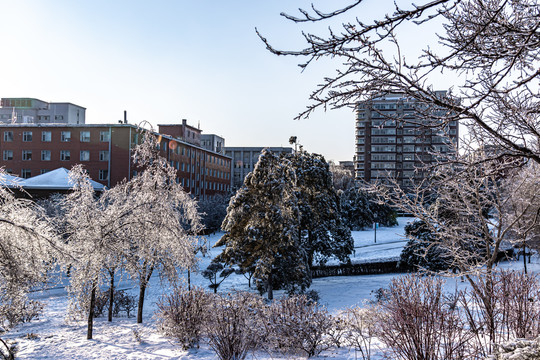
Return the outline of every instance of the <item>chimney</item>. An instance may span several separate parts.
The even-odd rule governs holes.
[[[127,124],[127,112],[128,111],[124,110],[124,124]]]

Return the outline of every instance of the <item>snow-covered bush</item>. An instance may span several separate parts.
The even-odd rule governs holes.
[[[238,292],[223,296],[217,296],[212,304],[209,314],[209,320],[206,324],[206,331],[208,338],[210,347],[214,350],[217,356],[221,360],[241,360],[245,358],[249,352],[257,348],[261,341],[260,330],[261,309],[264,305],[261,297],[251,293],[245,292]]]
[[[455,306],[455,301],[446,301],[443,291],[443,280],[438,278],[409,275],[393,279],[389,287],[388,300],[380,303],[381,313],[379,319],[378,338],[389,347],[389,351],[393,359],[414,360],[420,359],[429,360],[438,360],[469,359],[473,358],[468,352],[467,344],[472,334],[464,329],[461,314],[459,308]]]
[[[327,336],[334,326],[334,319],[330,316],[325,308],[318,304],[313,302],[305,295],[292,295],[294,296],[282,298],[266,308],[264,320],[266,343],[270,348],[283,353],[301,354],[311,357],[320,354],[321,352],[334,346],[332,339]]]
[[[363,306],[355,306],[347,309],[340,313],[339,318],[341,319],[344,330],[343,337],[345,344],[355,349],[355,353],[359,352],[363,360],[367,360],[371,359],[372,349],[372,344],[379,327],[377,309],[374,307],[366,304]]]
[[[478,285],[476,291],[468,290],[461,301],[461,305],[466,311],[467,326],[472,329],[475,334],[475,344],[486,355],[492,352],[492,343],[500,344],[516,338],[535,338],[540,335],[540,286],[537,276],[517,271],[497,271],[492,276],[493,282],[477,281]]]
[[[508,334],[509,338],[521,338],[532,339],[540,336],[540,286],[537,274],[529,274],[519,271],[499,271],[496,277],[498,286],[495,295],[499,300],[500,313],[502,317],[501,322],[503,327],[502,331]]]
[[[494,354],[487,357],[486,360],[535,360],[540,358],[540,337],[533,340],[528,340],[522,339],[513,341],[497,346],[497,349]]]
[[[171,293],[163,296],[157,304],[158,310],[156,313],[157,321],[157,326],[160,332],[176,340],[185,349],[197,347],[203,335],[206,324],[208,320],[210,308],[210,302],[214,298],[199,287],[192,287],[190,291],[186,287],[178,286]]]
[[[108,292],[104,292],[100,290],[99,289],[96,293],[94,317],[101,317],[104,313],[104,311],[108,308],[108,304],[109,296]]]
[[[119,290],[114,292],[114,297],[113,312],[114,316],[119,316],[120,312],[125,312],[128,318],[132,316],[134,311],[137,306],[137,301],[135,296],[131,295],[125,291]]]
[[[1,339],[0,340],[0,355],[1,359],[6,360],[14,360],[16,354],[18,350],[17,343],[13,342],[7,342]]]
[[[12,291],[8,294],[2,291],[6,289],[0,289],[0,323],[8,329],[20,323],[28,322],[38,317],[44,306],[39,302],[34,300],[28,299],[27,295],[22,291]]]

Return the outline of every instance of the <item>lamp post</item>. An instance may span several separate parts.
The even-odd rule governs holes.
[[[292,146],[293,143],[295,147],[295,154],[297,151],[297,138],[296,136],[292,136],[289,138],[289,142]]]

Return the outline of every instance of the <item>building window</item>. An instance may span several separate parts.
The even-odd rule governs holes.
[[[26,142],[31,142],[32,140],[32,132],[30,131],[27,131],[23,132],[23,141]]]
[[[42,136],[41,138],[42,142],[51,142],[51,136],[52,138],[51,131],[42,131]]]
[[[109,151],[100,151],[99,154],[99,160],[102,161],[109,161]]]
[[[30,178],[31,176],[31,170],[29,169],[22,169],[21,172],[21,177],[25,179]]]
[[[22,153],[22,159],[23,161],[27,161],[32,160],[32,151],[30,150],[23,150]]]
[[[110,140],[110,135],[109,131],[100,131],[100,141],[103,142],[109,142]]]
[[[50,171],[49,169],[41,169],[40,172],[40,174],[44,174]]]
[[[80,134],[80,141],[83,142],[90,142],[90,132],[88,131],[81,131]]]
[[[4,150],[3,153],[3,160],[13,160],[13,151],[11,150]]]
[[[99,170],[99,180],[108,180],[108,170]]]
[[[60,153],[60,160],[65,161],[69,161],[70,159],[70,151],[68,150],[61,150]]]
[[[86,150],[82,150],[84,151],[80,151],[80,161],[89,161],[90,159],[90,151]]]
[[[41,153],[41,160],[44,161],[50,161],[51,159],[51,151],[49,150],[42,150]]]
[[[4,134],[4,140],[5,142],[9,142],[13,141],[13,132],[11,131],[5,131]]]
[[[63,120],[64,119],[63,115],[55,115],[55,120]]]
[[[61,141],[63,142],[67,142],[71,141],[71,131],[62,131],[61,134]]]

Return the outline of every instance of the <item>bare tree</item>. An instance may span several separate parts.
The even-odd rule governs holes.
[[[137,322],[141,324],[143,311],[145,291],[155,270],[160,270],[161,274],[174,281],[178,278],[178,268],[189,269],[195,265],[195,251],[198,247],[197,235],[202,228],[196,202],[189,194],[185,192],[176,180],[176,171],[158,152],[159,144],[156,136],[150,132],[143,132],[143,142],[136,147],[134,155],[135,164],[143,171],[137,176],[126,183],[116,187],[115,192],[124,202],[136,206],[126,219],[125,232],[126,245],[125,249],[126,267],[130,274],[139,280],[139,300]]]
[[[431,242],[419,256],[427,256],[431,247],[437,247],[444,252],[447,263],[445,274],[453,276],[452,270],[456,270],[467,279],[479,301],[486,318],[487,335],[492,345],[496,339],[496,314],[494,269],[504,250],[512,245],[506,241],[519,222],[524,220],[528,214],[528,207],[516,208],[513,216],[506,216],[506,210],[514,200],[515,193],[509,192],[508,181],[505,177],[505,163],[489,162],[475,163],[474,159],[467,159],[475,164],[465,167],[447,166],[438,168],[439,172],[422,186],[418,186],[414,192],[406,192],[394,182],[392,187],[382,186],[378,188],[385,199],[391,201],[398,209],[411,214],[423,222],[425,229],[431,233]]]
[[[96,297],[100,286],[105,279],[106,274],[110,275],[111,282],[109,295],[111,304],[114,291],[114,270],[123,262],[123,245],[121,241],[120,233],[124,225],[123,218],[129,215],[134,207],[116,200],[111,190],[106,190],[99,198],[95,192],[83,167],[77,164],[70,172],[70,180],[75,184],[74,191],[63,198],[62,211],[68,236],[66,240],[71,257],[67,259],[66,265],[70,268],[70,284],[69,291],[71,298],[70,311],[86,313],[88,321],[87,339],[93,339],[93,320],[95,316]]]
[[[407,6],[395,5],[393,13],[365,22],[361,21],[362,6],[367,6],[363,0],[351,1],[350,5],[333,11],[325,12],[318,10],[313,4],[311,10],[300,9],[300,15],[281,14],[286,18],[297,23],[324,22],[332,18],[350,16],[350,21],[343,22],[340,29],[330,28],[327,34],[302,33],[306,43],[305,49],[281,50],[274,46],[261,34],[257,32],[269,51],[277,55],[296,56],[306,60],[299,65],[303,68],[322,58],[330,58],[340,65],[336,73],[328,76],[310,95],[311,104],[297,118],[306,118],[317,108],[355,107],[358,102],[368,100],[383,93],[399,92],[423,105],[418,107],[431,121],[426,126],[440,127],[449,122],[458,120],[469,129],[471,136],[477,139],[487,139],[502,150],[492,156],[500,158],[505,156],[524,157],[540,162],[539,144],[540,128],[538,107],[540,95],[538,91],[540,68],[540,8],[537,0],[427,0]],[[407,36],[406,27],[411,26],[430,33],[441,23],[437,42],[422,44],[422,50],[411,54],[401,46],[403,37]],[[446,96],[439,96],[433,88],[433,76],[440,73],[453,81],[453,91]]]
[[[537,192],[540,187],[540,165],[531,161],[522,168],[512,172],[507,181],[509,201],[504,215],[509,219],[515,219],[515,225],[509,235],[509,239],[518,247],[522,249],[523,253],[524,270],[527,272],[526,247],[540,251],[540,194]]]
[[[39,314],[41,306],[27,297],[28,292],[34,287],[44,284],[48,277],[48,271],[53,268],[55,260],[64,253],[52,226],[45,215],[43,209],[30,200],[15,197],[11,190],[0,185],[0,327],[4,330],[9,328],[20,322],[28,321]],[[0,176],[4,175],[4,171],[0,169]]]
[[[456,121],[467,128],[467,137],[452,159],[445,159],[428,170],[435,175],[406,193],[396,181],[390,180],[391,187],[379,189],[386,192],[384,196],[400,209],[424,221],[436,238],[436,243],[451,252],[451,267],[461,270],[479,297],[489,320],[487,324],[490,340],[494,340],[493,270],[504,241],[519,223],[525,223],[530,213],[526,207],[514,207],[517,212],[510,217],[504,212],[515,196],[503,180],[510,168],[522,164],[522,158],[540,165],[540,92],[540,7],[537,0],[428,0],[408,6],[395,5],[394,12],[365,23],[360,20],[364,1],[358,0],[340,9],[324,12],[313,6],[311,10],[301,10],[298,16],[282,14],[285,18],[298,23],[326,21],[334,17],[358,16],[342,24],[339,30],[330,28],[327,35],[303,33],[306,44],[304,49],[283,51],[274,46],[258,32],[269,51],[277,55],[296,56],[305,59],[300,65],[304,69],[317,60],[329,57],[340,63],[336,73],[328,76],[310,95],[311,103],[296,118],[307,118],[317,108],[355,108],[360,100],[366,102],[383,94],[398,93],[410,100],[419,116],[414,120],[408,120],[397,114],[378,114],[388,120],[408,122],[444,133],[451,122]],[[435,44],[422,44],[422,50],[412,54],[401,45],[408,25],[430,33],[437,24],[442,24]],[[438,73],[454,80],[452,89],[444,95],[434,89],[434,77]],[[533,174],[526,182],[533,183],[537,178]]]

